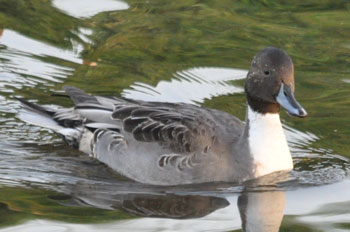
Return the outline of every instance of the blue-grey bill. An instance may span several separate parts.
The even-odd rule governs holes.
[[[307,112],[306,111],[296,100],[292,91],[291,86],[288,86],[283,83],[282,83],[278,94],[276,98],[276,100],[290,115],[298,117],[305,117],[307,116]]]

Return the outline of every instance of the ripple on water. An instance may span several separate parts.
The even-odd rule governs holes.
[[[75,42],[73,43],[73,50],[62,49],[41,42],[22,35],[12,30],[5,29],[0,37],[0,92],[5,93],[14,93],[14,89],[21,89],[24,87],[34,88],[38,84],[46,86],[54,86],[54,83],[58,83],[68,76],[72,75],[75,69],[73,68],[47,62],[44,58],[51,57],[71,62],[73,66],[77,64],[82,64],[82,59],[79,58],[79,54],[83,49],[82,45]]]
[[[71,49],[64,49],[53,46],[36,40],[23,35],[15,31],[9,29],[5,29],[0,39],[0,44],[4,46],[11,51],[7,54],[10,56],[12,51],[15,55],[18,51],[20,55],[27,54],[32,56],[45,57],[55,57],[64,60],[79,64],[82,64],[82,59],[79,57],[82,50],[83,50],[83,46],[81,44],[73,42],[72,44],[73,48]],[[3,58],[6,59],[6,57]]]
[[[308,185],[313,186],[320,185],[329,184],[341,181],[350,176],[350,164],[349,160],[341,156],[329,154],[325,154],[321,155],[315,153],[314,155],[302,157],[294,158],[295,163],[295,167],[292,175],[297,181],[298,185]]]
[[[129,89],[125,89],[122,93],[123,97],[139,100],[151,101],[174,102],[181,102],[193,104],[202,103],[205,99],[209,99],[218,96],[244,92],[242,87],[231,85],[229,81],[244,79],[246,77],[247,71],[245,70],[229,68],[209,67],[199,67],[197,68],[193,68],[175,73],[170,81],[161,81],[154,87],[144,83],[137,82],[131,85]]]

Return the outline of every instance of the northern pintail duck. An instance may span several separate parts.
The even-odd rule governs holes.
[[[72,99],[75,104],[73,108],[52,109],[34,104],[21,99],[24,109],[17,116],[24,121],[51,129],[63,136],[66,142],[104,163],[117,172],[129,178],[142,183],[160,185],[176,185],[209,182],[240,182],[262,176],[273,172],[293,169],[293,162],[282,127],[279,114],[281,105],[291,115],[299,117],[306,117],[307,113],[294,97],[294,72],[293,63],[289,55],[281,49],[268,47],[258,53],[253,60],[245,82],[245,90],[247,101],[247,110],[245,122],[227,113],[215,109],[203,108],[194,105],[181,103],[146,102],[112,97],[92,96],[77,88],[68,86],[63,87],[67,95]]]

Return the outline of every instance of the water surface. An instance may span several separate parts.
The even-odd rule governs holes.
[[[215,1],[112,1],[79,1],[68,8],[67,1],[20,1],[0,0],[0,199],[1,231],[131,231],[223,231],[244,229],[250,231],[348,231],[350,227],[350,146],[348,142],[350,131],[349,41],[350,27],[349,3],[345,1],[296,1],[289,3],[282,1]],[[93,94],[122,96],[134,99],[183,102],[215,108],[234,114],[243,120],[245,116],[245,97],[243,93],[243,82],[252,57],[265,46],[276,46],[285,49],[291,56],[295,64],[296,86],[296,97],[309,113],[309,117],[303,120],[288,117],[285,113],[281,113],[284,129],[294,158],[295,168],[291,173],[279,173],[240,185],[232,183],[223,183],[189,186],[167,187],[145,186],[123,178],[102,164],[66,146],[58,136],[47,130],[21,122],[14,116],[20,107],[13,97],[18,96],[55,107],[59,105],[72,105],[66,98],[52,97],[66,84],[77,86]]]

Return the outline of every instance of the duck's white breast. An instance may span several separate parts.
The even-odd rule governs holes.
[[[293,163],[285,136],[282,127],[281,121],[278,113],[269,113],[263,114],[253,111],[248,105],[249,133],[248,139],[250,151],[255,167],[255,177],[262,176],[273,172],[293,169]]]

